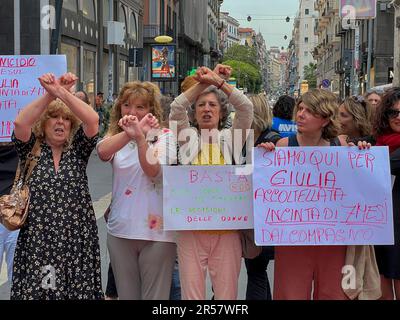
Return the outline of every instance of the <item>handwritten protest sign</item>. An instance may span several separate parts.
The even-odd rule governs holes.
[[[356,148],[340,147],[293,147],[289,148],[278,148],[273,152],[267,152],[263,149],[255,148],[255,165],[253,183],[255,237],[257,245],[330,245],[393,244],[393,218],[390,169],[388,151],[387,147],[377,147],[361,151]]]
[[[4,142],[11,141],[11,135],[13,131],[13,124],[16,117],[20,110],[27,104],[45,93],[45,91],[38,81],[38,77],[45,73],[50,72],[54,73],[56,76],[60,76],[67,71],[66,59],[65,55],[22,55],[20,56],[0,56],[0,142]]]
[[[167,230],[223,230],[246,229],[253,227],[252,189],[251,175],[235,175],[235,166],[165,166],[163,169],[163,204],[164,228]]]

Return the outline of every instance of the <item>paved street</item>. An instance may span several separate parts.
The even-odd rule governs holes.
[[[111,197],[112,177],[111,166],[107,163],[101,162],[95,153],[93,153],[88,165],[88,173],[90,188],[96,214],[99,234],[102,264],[102,273],[103,289],[105,290],[107,278],[107,274],[109,259],[108,253],[106,247],[106,226],[103,217],[104,212],[110,202]],[[2,268],[0,275],[0,300],[9,300],[9,287],[6,282],[6,267],[4,262]],[[243,262],[239,282],[239,293],[238,298],[242,300],[245,298],[245,293],[247,281],[246,270]],[[211,298],[212,294],[210,283],[208,280],[207,293],[208,298]],[[268,270],[270,280],[272,276],[273,263]]]

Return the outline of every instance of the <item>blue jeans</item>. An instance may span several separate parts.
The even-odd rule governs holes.
[[[272,300],[270,284],[268,278],[267,269],[269,262],[271,258],[271,248],[264,247],[260,255],[253,259],[245,259],[245,263],[247,271],[248,279],[246,293],[246,300]]]
[[[3,256],[5,253],[5,258],[7,266],[7,274],[9,283],[11,283],[12,279],[13,262],[15,250],[19,232],[19,230],[14,231],[10,231],[0,224],[0,271],[1,269],[3,260]]]
[[[179,275],[179,272],[178,263],[176,259],[172,277],[171,287],[170,296],[170,300],[181,300],[181,291]]]

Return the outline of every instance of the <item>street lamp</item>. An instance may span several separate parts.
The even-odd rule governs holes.
[[[154,40],[158,43],[168,43],[172,42],[173,38],[167,35],[160,35],[154,38]]]

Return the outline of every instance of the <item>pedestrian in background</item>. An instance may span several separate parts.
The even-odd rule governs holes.
[[[269,282],[267,270],[269,262],[274,259],[274,247],[270,246],[263,246],[262,251],[258,256],[252,259],[245,258],[245,262],[248,278],[246,292],[246,300],[272,300],[270,283]],[[251,95],[249,98],[253,105],[254,109],[254,119],[251,127],[254,131],[255,142],[254,146],[267,142],[277,143],[281,138],[280,134],[272,129],[272,112],[264,94],[259,94],[257,95]]]
[[[283,137],[287,137],[296,134],[297,130],[296,124],[293,120],[293,112],[295,105],[295,100],[291,97],[287,95],[284,95],[279,97],[273,108],[272,129],[278,132]]]

